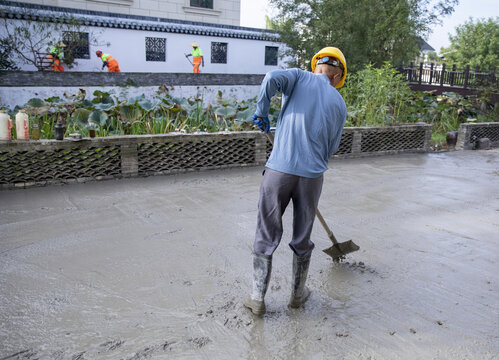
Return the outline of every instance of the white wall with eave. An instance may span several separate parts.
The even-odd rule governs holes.
[[[76,59],[77,64],[71,70],[65,66],[66,71],[102,71],[102,62],[95,54],[95,50],[101,50],[105,53],[109,53],[118,60],[121,72],[192,72],[192,66],[184,55],[192,51],[191,42],[196,41],[202,50],[204,55],[205,66],[201,68],[201,72],[212,73],[264,74],[274,69],[286,67],[286,63],[279,58],[277,67],[265,65],[265,47],[270,46],[282,49],[284,45],[278,42],[266,40],[258,40],[211,36],[194,35],[153,31],[95,27],[87,27],[81,31],[89,31],[91,39],[95,37],[96,41],[90,45],[90,59]],[[146,61],[146,37],[166,38],[166,61]],[[227,43],[227,64],[211,63],[211,42],[218,42]],[[22,70],[37,70],[31,65],[26,65],[19,61],[19,65]]]

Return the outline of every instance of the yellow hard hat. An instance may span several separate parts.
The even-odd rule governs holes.
[[[319,58],[321,58],[325,56],[329,56],[337,58],[342,63],[343,67],[343,76],[339,82],[336,86],[336,88],[341,88],[344,84],[345,79],[347,72],[347,66],[345,58],[341,50],[335,47],[325,47],[313,56],[311,63],[312,72],[315,71],[316,64]]]
[[[197,42],[192,42],[191,45],[193,47],[198,47],[198,46]]]
[[[57,43],[56,46],[61,47],[66,47],[66,44],[65,43],[61,41],[62,42]]]

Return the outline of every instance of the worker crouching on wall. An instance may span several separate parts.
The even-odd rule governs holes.
[[[99,49],[96,53],[97,57],[99,57],[102,61],[103,63],[102,68],[103,70],[106,65],[108,68],[108,72],[121,72],[117,60],[113,58],[110,54],[105,54],[101,51]]]
[[[61,60],[63,56],[62,49],[62,48],[66,46],[63,42],[58,42],[55,46],[51,48],[48,56],[49,62],[54,72],[64,72],[64,69],[61,63]]]

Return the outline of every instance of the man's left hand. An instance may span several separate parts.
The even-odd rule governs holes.
[[[252,118],[252,122],[259,127],[260,131],[267,133],[269,132],[270,128],[270,123],[268,117],[264,117],[254,114]]]

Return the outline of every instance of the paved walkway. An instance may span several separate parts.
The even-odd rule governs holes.
[[[251,277],[251,248],[256,220],[256,209],[261,167],[28,189],[0,191],[0,359],[390,359],[497,359],[499,344],[499,150],[404,155],[335,160],[326,174],[320,209],[340,241],[352,239],[362,248],[340,264],[335,264],[320,250],[331,245],[318,221],[312,234],[316,246],[307,283],[313,292],[305,307],[296,311],[286,308],[290,290],[291,252],[288,247],[292,210],[286,212],[283,244],[276,250],[271,285],[266,299],[269,312],[262,318],[251,316],[240,303],[249,291]]]

